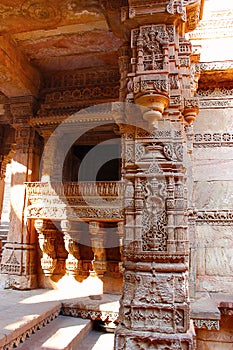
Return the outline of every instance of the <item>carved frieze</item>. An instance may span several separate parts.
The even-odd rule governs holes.
[[[220,330],[220,325],[219,320],[200,319],[194,319],[193,322],[195,327],[199,329],[216,330]]]
[[[108,101],[114,99],[118,99],[119,95],[119,69],[114,67],[109,67],[108,70],[101,68],[94,71],[78,70],[70,72],[63,72],[50,75],[44,80],[41,92],[41,97],[42,103],[35,119],[42,117],[71,114],[81,109],[90,106],[90,99],[92,104]]]
[[[57,206],[51,207],[40,206],[39,204],[37,205],[28,206],[27,211],[27,218],[36,218],[53,219],[51,220],[58,219],[66,219],[68,215],[68,217],[72,219],[78,219],[76,218],[85,219],[91,219],[95,218],[102,219],[111,219],[114,221],[123,220],[123,214],[122,209],[118,208],[97,208],[89,207],[91,208],[73,207],[68,207],[68,211],[66,206],[60,207]]]
[[[199,98],[200,102],[200,106],[202,109],[211,108],[222,108],[233,107],[233,89],[231,88],[223,87],[221,88],[206,88],[208,89],[201,88],[196,92],[196,96]]]
[[[196,218],[196,223],[199,225],[205,224],[212,225],[232,225],[233,219],[233,211],[228,209],[224,210],[198,210]]]
[[[233,145],[233,133],[227,132],[214,132],[202,133],[198,132],[200,133],[195,133],[194,138],[194,147],[223,147],[221,146],[228,147],[232,147]]]
[[[123,219],[122,200],[124,187],[122,182],[102,182],[90,183],[86,182],[59,184],[61,183],[38,183],[27,183],[27,190],[29,202],[30,202],[27,208],[27,218],[43,218],[60,219],[73,218],[78,218],[82,219],[87,218],[101,218],[110,219],[118,221]]]
[[[118,322],[119,318],[118,316],[118,312],[108,311],[104,311],[98,310],[100,311],[93,310],[87,309],[89,310],[84,309],[74,308],[66,306],[63,306],[61,310],[61,314],[65,316],[79,317],[80,318],[95,320],[100,320],[104,322]]]

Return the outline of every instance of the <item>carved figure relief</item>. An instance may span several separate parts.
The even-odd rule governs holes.
[[[150,26],[144,26],[137,30],[133,30],[132,46],[136,48],[137,52],[137,57],[133,58],[137,60],[137,71],[159,70],[163,69],[164,55],[164,50],[163,45],[167,44],[169,40],[168,34],[163,26],[159,26],[154,25]]]
[[[166,251],[167,231],[166,233],[167,218],[164,201],[164,196],[165,184],[162,180],[158,181],[158,179],[154,178],[149,182],[144,183],[145,198],[144,199],[144,208],[142,216],[143,229],[142,230],[142,236],[143,242],[142,247],[144,251],[152,250],[157,251]]]

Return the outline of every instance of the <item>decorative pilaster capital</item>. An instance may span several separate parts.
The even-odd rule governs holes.
[[[70,232],[71,230],[71,224],[70,220],[61,220],[61,224],[60,222],[61,229],[65,234]]]
[[[89,232],[93,235],[95,235],[99,233],[100,227],[100,223],[96,221],[90,221],[89,224]]]
[[[30,123],[31,118],[33,117],[36,111],[38,104],[36,98],[33,96],[24,96],[20,97],[16,97],[9,99],[9,105],[10,113],[12,117],[12,124],[14,128],[16,128]]]
[[[43,232],[45,228],[45,221],[42,219],[36,219],[34,222],[34,226],[38,234],[44,233]]]

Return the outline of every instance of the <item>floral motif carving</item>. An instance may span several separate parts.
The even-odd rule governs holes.
[[[216,132],[218,133],[196,133],[194,136],[194,147],[215,147],[228,146],[232,147],[233,145],[233,133],[227,132],[222,133]]]

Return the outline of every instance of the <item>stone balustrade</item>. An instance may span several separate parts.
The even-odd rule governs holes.
[[[97,218],[102,220],[105,219],[108,221],[119,221],[123,219],[122,206],[122,201],[124,190],[123,182],[74,182],[60,183],[56,182],[52,183],[46,182],[34,182],[26,183],[27,195],[28,199],[27,216],[28,218],[63,219],[68,217],[72,219],[90,219]]]

